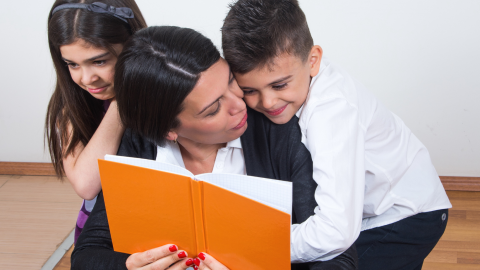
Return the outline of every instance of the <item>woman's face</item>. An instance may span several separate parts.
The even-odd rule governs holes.
[[[178,115],[181,125],[172,131],[178,135],[178,142],[182,144],[188,143],[213,144],[225,143],[240,137],[245,131],[247,127],[247,113],[246,106],[242,98],[244,93],[239,87],[233,76],[228,65],[225,60],[222,58],[202,74],[194,88],[184,101],[184,110]]]
[[[63,59],[68,66],[72,78],[74,82],[87,91],[94,97],[101,100],[107,100],[113,98],[115,94],[113,89],[114,75],[114,69],[117,59],[118,58],[105,48],[97,48],[83,40],[80,39],[69,45],[64,45],[59,48]],[[124,47],[119,44],[113,46],[118,56]]]

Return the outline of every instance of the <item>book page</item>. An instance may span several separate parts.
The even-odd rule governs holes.
[[[168,172],[171,173],[191,177],[193,180],[194,175],[186,169],[172,164],[164,163],[153,160],[149,160],[145,159],[128,157],[113,155],[109,155],[105,155],[105,160],[126,164],[141,167],[155,170]]]
[[[245,197],[254,200],[291,215],[292,197],[292,183],[290,182],[270,179],[250,176],[235,174],[202,174],[194,176],[196,179],[201,180],[236,193]]]

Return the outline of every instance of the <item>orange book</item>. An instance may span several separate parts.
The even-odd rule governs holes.
[[[150,160],[108,155],[103,160],[99,160],[99,167],[107,214],[114,250],[130,254],[147,250],[171,243],[186,251],[192,257],[203,251],[213,256],[231,270],[242,269],[290,269],[290,235],[292,192],[292,186],[290,182],[233,174],[203,174],[194,176],[191,172],[181,167]]]

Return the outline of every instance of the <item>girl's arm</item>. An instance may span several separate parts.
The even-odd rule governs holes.
[[[116,154],[124,131],[124,127],[121,123],[118,112],[116,100],[113,100],[110,105],[102,121],[92,137],[85,147],[82,143],[78,143],[73,152],[63,159],[63,164],[66,175],[77,194],[83,199],[90,200],[97,196],[101,189],[101,185],[97,159],[103,159],[106,154]]]

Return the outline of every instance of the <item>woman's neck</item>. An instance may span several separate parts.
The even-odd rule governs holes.
[[[185,168],[191,172],[195,175],[205,173],[212,173],[218,149],[225,147],[226,143],[218,144],[200,144],[183,138],[179,140],[179,146],[185,166]]]

